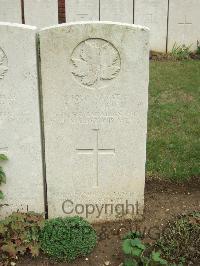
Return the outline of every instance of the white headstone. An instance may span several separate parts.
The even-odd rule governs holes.
[[[24,8],[25,24],[36,26],[40,28],[45,27],[46,27],[58,24],[58,1],[56,0],[24,0]]]
[[[136,24],[143,25],[149,27],[150,31],[150,46],[151,50],[161,52],[166,52],[167,32],[167,24],[168,4],[168,0],[135,0],[135,10],[134,15],[135,13],[134,22]]]
[[[46,166],[49,216],[54,217],[68,214],[73,215],[81,215],[91,221],[115,220],[117,209],[120,213],[120,204],[130,210],[122,213],[126,218],[136,214],[137,203],[142,214],[145,177],[148,86],[148,66],[149,62],[148,39],[149,32],[147,28],[131,25],[116,23],[86,22],[84,23],[73,23],[40,31],[40,45],[43,100],[46,150]],[[86,214],[88,208],[91,213],[94,207],[94,213],[90,215]],[[99,215],[97,208],[101,210],[103,205],[102,213]],[[113,213],[110,207],[113,206]],[[127,205],[132,203],[132,207]]]
[[[21,0],[0,0],[0,22],[7,22],[18,23],[22,23],[22,19],[21,4]]]
[[[82,21],[99,21],[99,0],[65,0],[66,22]]]
[[[7,177],[7,183],[0,187],[6,197],[0,203],[3,207],[0,208],[0,216],[1,218],[9,214],[13,211],[28,211],[44,212],[43,179],[41,152],[40,119],[39,112],[37,68],[36,55],[36,27],[20,26],[16,24],[0,23],[0,115],[0,153],[8,155],[9,161],[2,165],[5,170]]]
[[[171,51],[175,43],[178,45],[182,45],[191,46],[191,50],[196,50],[197,48],[197,40],[200,40],[200,1],[198,0],[178,0],[174,1],[170,1],[169,12],[169,23],[168,46],[168,51]]]
[[[100,11],[100,20],[103,21],[108,21],[121,22],[133,24],[133,14],[134,13],[133,2],[135,0],[101,0]]]

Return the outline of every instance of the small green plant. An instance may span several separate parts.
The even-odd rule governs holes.
[[[191,44],[190,46],[182,45],[178,45],[175,43],[172,49],[171,54],[171,55],[174,59],[179,60],[189,59],[190,57],[191,50],[190,52]]]
[[[47,220],[41,233],[41,247],[44,252],[48,255],[58,260],[63,261],[71,261],[77,258],[77,257],[84,256],[92,252],[97,242],[97,237],[96,232],[93,228],[88,222],[83,219],[79,217],[67,217],[65,218],[58,218]]]
[[[6,175],[4,171],[3,170],[2,166],[0,166],[0,186],[4,183],[6,183]],[[7,161],[8,159],[6,155],[2,154],[0,154],[0,162]],[[0,199],[1,201],[4,197],[4,195],[2,191],[0,189]]]
[[[31,212],[27,213],[23,213],[17,212],[9,216],[5,219],[0,221],[0,249],[1,259],[5,259],[14,258],[19,255],[23,255],[27,253],[33,256],[38,256],[40,248],[39,239],[41,227],[42,227],[44,223],[44,219],[42,215]]]
[[[168,265],[167,261],[161,258],[161,253],[159,252],[152,251],[150,255],[148,256],[145,255],[145,251],[147,250],[147,247],[141,242],[140,237],[141,237],[140,233],[136,232],[129,232],[123,239],[122,249],[124,253],[127,257],[123,265],[126,266],[140,266],[138,265],[144,266],[163,265]]]
[[[200,55],[200,41],[197,41],[197,47],[196,54],[199,55]]]
[[[200,246],[200,212],[195,212],[188,215],[183,215],[174,221],[170,222],[165,229],[161,237],[157,243],[157,247],[162,250],[162,252],[167,259],[175,262],[179,263],[181,257],[182,262],[190,263],[191,261],[195,265],[199,264],[200,258],[199,248]]]

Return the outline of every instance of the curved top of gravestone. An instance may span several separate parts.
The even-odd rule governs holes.
[[[38,27],[32,26],[21,24],[16,23],[4,22],[0,22],[0,28],[2,26],[6,26],[16,28],[25,29],[36,30],[37,28]]]
[[[149,31],[151,30],[147,27],[140,25],[131,24],[125,23],[116,22],[106,21],[79,21],[77,22],[73,22],[60,24],[48,27],[46,27],[40,30],[40,32],[46,31],[47,30],[51,30],[59,28],[64,28],[72,26],[80,26],[89,25],[93,26],[102,25],[110,25],[121,26],[132,29],[136,29],[145,31]]]

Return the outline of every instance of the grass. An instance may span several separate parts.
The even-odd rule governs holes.
[[[200,177],[200,61],[188,60],[186,61],[167,61],[158,62],[154,61],[150,63],[150,86],[148,128],[147,157],[147,176],[157,178],[174,180],[175,181],[185,181],[192,177]]]

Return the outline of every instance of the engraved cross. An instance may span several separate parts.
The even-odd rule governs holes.
[[[184,26],[184,32],[185,34],[186,26],[191,25],[193,24],[191,22],[187,22],[187,17],[185,16],[184,22],[177,23],[180,25]]]
[[[146,14],[145,19],[145,23],[153,23],[153,14]]]
[[[81,149],[76,149],[79,155],[95,155],[96,163],[96,176],[95,187],[98,187],[99,185],[99,155],[115,155],[115,149],[109,148],[99,148],[99,129],[93,129],[96,135],[96,144],[95,148]]]
[[[77,14],[77,16],[78,16],[82,19],[83,19],[87,16],[88,16],[87,12],[86,14]]]
[[[180,25],[184,25],[185,28],[185,25],[192,25],[192,23],[191,22],[187,22],[187,17],[185,15],[185,21],[183,22],[177,23]]]
[[[177,24],[184,26],[183,38],[183,42],[185,42],[185,39],[186,27],[192,25],[192,23],[187,21],[187,17],[185,16],[184,22],[181,22]]]

